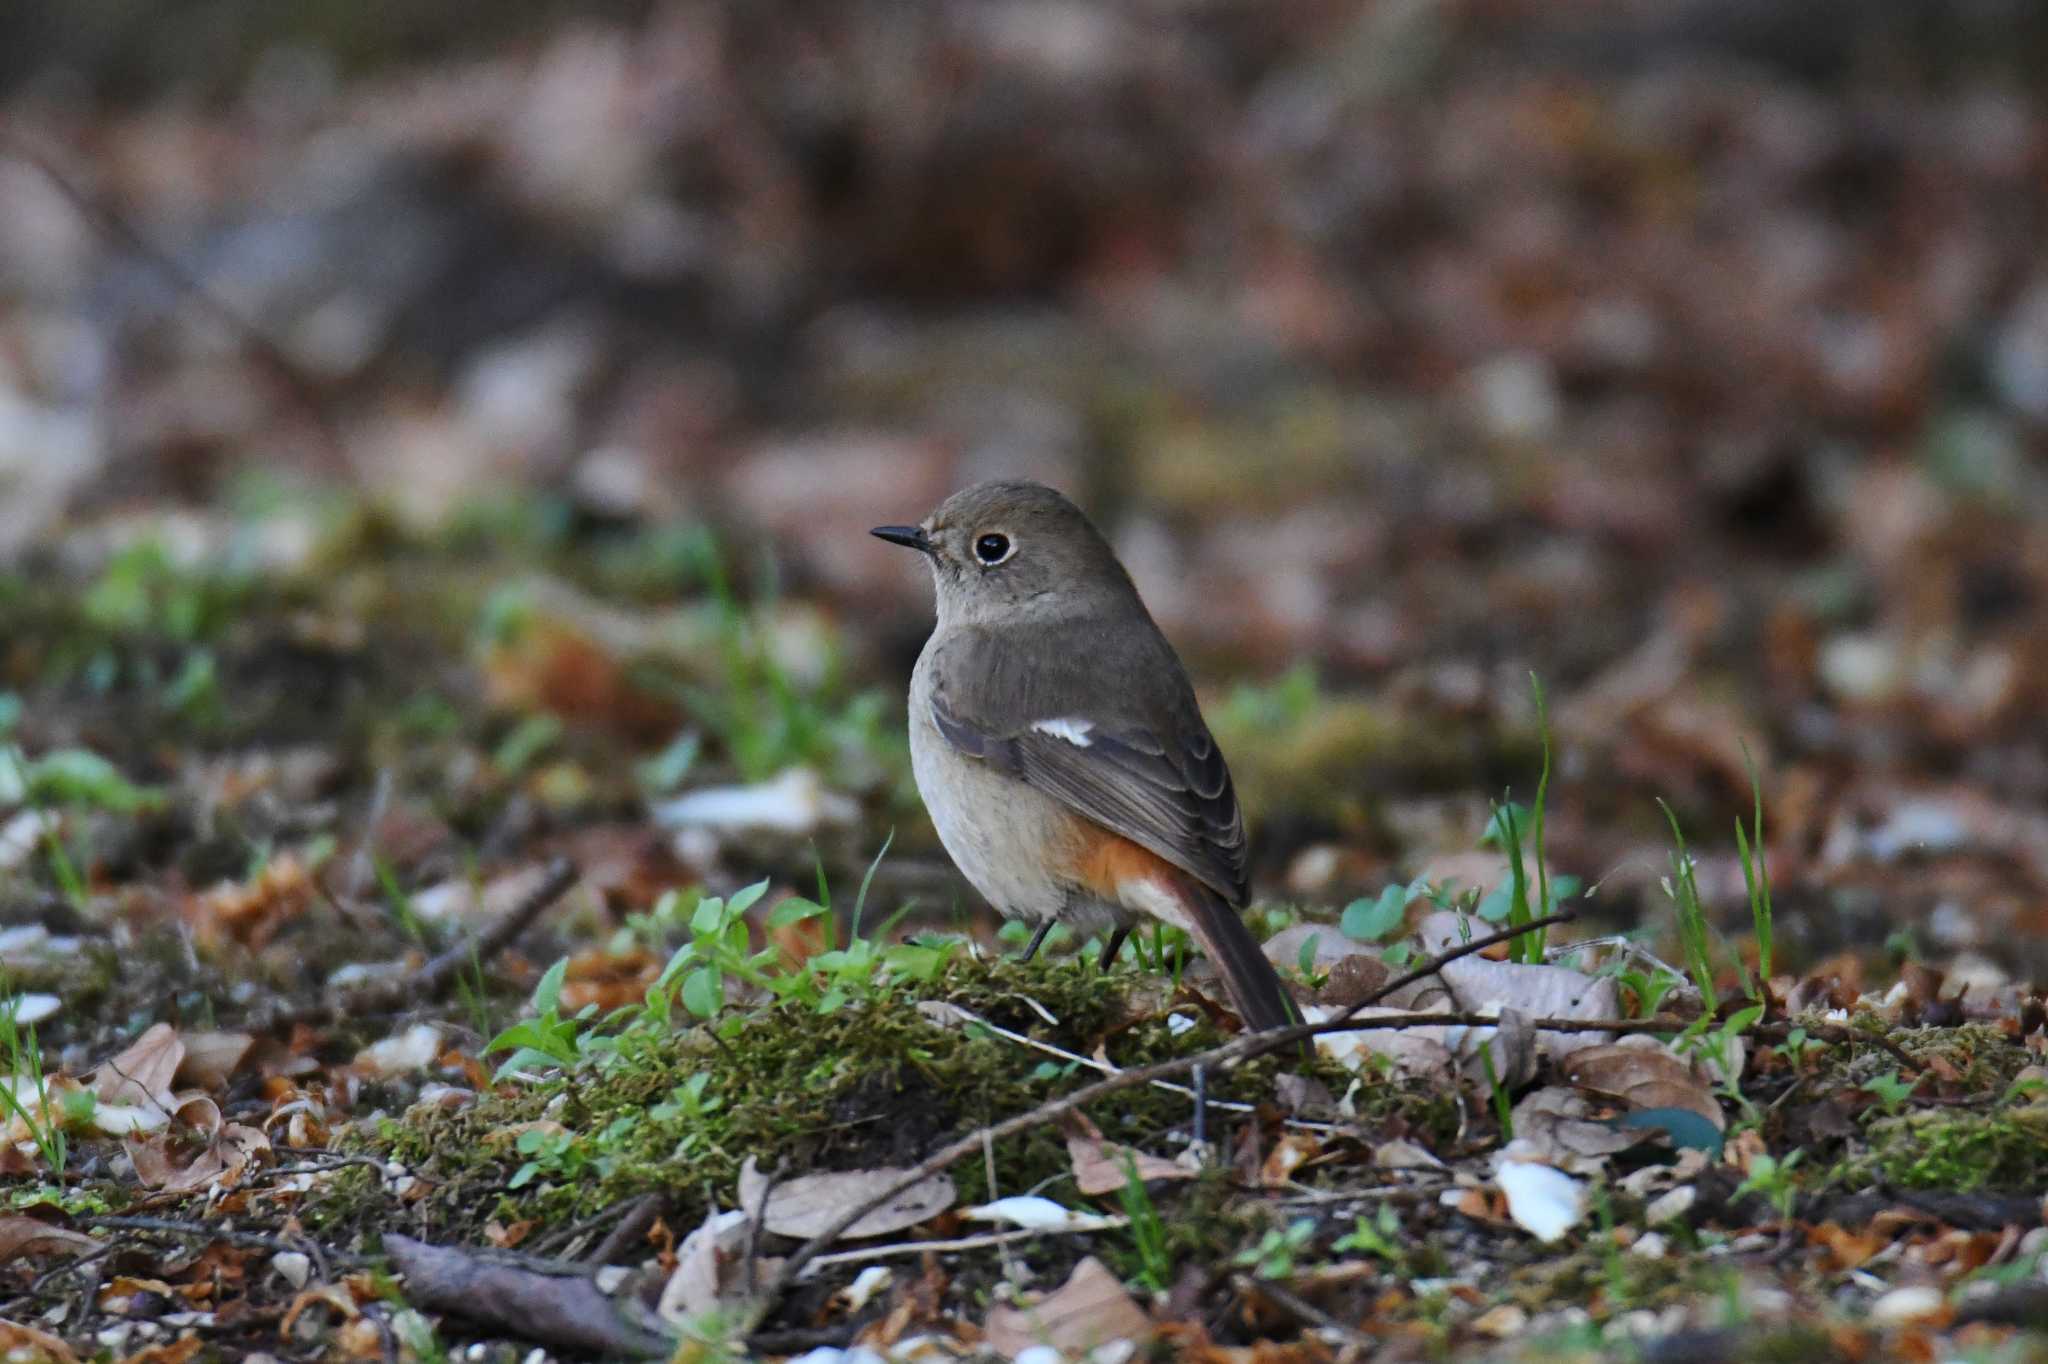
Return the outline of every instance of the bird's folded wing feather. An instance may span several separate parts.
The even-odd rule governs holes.
[[[931,704],[933,725],[952,748],[1022,780],[1081,815],[1165,858],[1236,905],[1246,900],[1245,833],[1229,770],[1202,717],[1171,648],[1152,629],[1109,636],[1053,628],[996,635],[963,629],[935,661]],[[1145,678],[1140,687],[1117,682]]]

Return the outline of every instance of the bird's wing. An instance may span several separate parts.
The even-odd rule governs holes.
[[[1176,655],[1147,619],[1137,627],[1111,631],[1091,624],[1008,628],[1003,633],[959,628],[934,657],[931,718],[947,744],[1054,797],[1076,813],[1151,850],[1238,906],[1247,900],[1246,843],[1242,819],[1227,765],[1204,722]]]

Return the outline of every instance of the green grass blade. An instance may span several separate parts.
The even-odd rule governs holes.
[[[1657,804],[1664,813],[1674,838],[1673,873],[1669,889],[1676,907],[1679,936],[1688,969],[1709,1011],[1717,1005],[1712,962],[1704,909],[1700,901],[1693,865],[1676,814],[1667,803],[1658,797]]]
[[[1532,839],[1537,889],[1535,913],[1540,916],[1551,913],[1545,832],[1545,814],[1548,784],[1551,773],[1551,748],[1545,695],[1539,677],[1532,671],[1530,677],[1542,750],[1542,763],[1537,790],[1531,813]],[[1530,964],[1542,963],[1545,951],[1547,931],[1536,931],[1515,940],[1517,959]]]

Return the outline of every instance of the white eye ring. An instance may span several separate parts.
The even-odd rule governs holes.
[[[992,531],[979,534],[973,543],[973,554],[978,564],[984,568],[992,568],[1005,562],[1016,553],[1015,541],[1005,533]]]

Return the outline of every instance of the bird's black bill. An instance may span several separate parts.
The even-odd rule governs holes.
[[[933,545],[923,529],[918,526],[891,525],[873,528],[870,533],[877,537],[930,555],[934,553]]]

